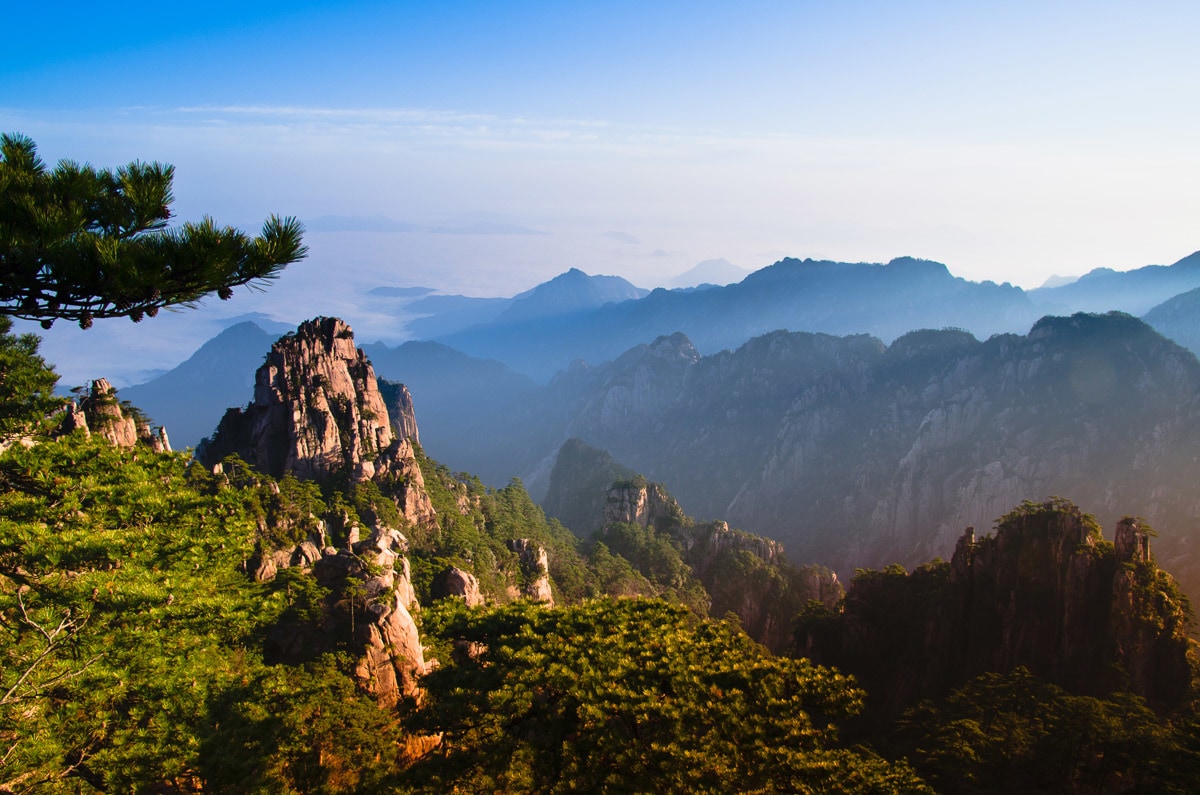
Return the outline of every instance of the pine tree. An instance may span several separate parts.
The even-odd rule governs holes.
[[[269,217],[257,238],[230,227],[217,227],[210,218],[168,229],[174,168],[166,164],[134,162],[112,171],[63,160],[51,171],[39,157],[34,141],[20,134],[0,134],[0,314],[38,321],[47,329],[58,317],[74,321],[86,329],[98,318],[129,316],[135,323],[169,305],[194,306],[201,298],[215,293],[223,300],[231,297],[233,287],[276,278],[284,267],[306,256],[301,224],[294,218]]]

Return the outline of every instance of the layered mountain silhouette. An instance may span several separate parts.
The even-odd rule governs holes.
[[[670,288],[691,288],[703,285],[712,286],[719,286],[739,282],[749,274],[747,270],[740,268],[723,258],[704,260],[668,282],[666,286]]]
[[[1144,315],[1143,319],[1159,332],[1182,345],[1200,356],[1200,287],[1175,296],[1156,306]]]
[[[507,456],[535,495],[544,494],[558,444],[573,437],[609,452],[615,459],[667,486],[693,516],[724,519],[743,529],[783,541],[792,559],[847,569],[854,566],[913,565],[948,552],[965,526],[987,527],[1014,503],[1061,494],[1088,505],[1109,525],[1127,511],[1146,517],[1162,534],[1158,552],[1191,588],[1198,584],[1189,546],[1200,529],[1200,499],[1192,485],[1200,474],[1200,362],[1136,318],[1116,313],[1041,319],[1027,335],[997,335],[983,342],[962,331],[913,331],[887,346],[873,337],[777,332],[756,338],[735,351],[702,357],[682,334],[633,349],[608,366],[570,371],[508,411],[504,428],[491,424],[494,449],[483,454],[493,462]],[[547,439],[558,433],[541,462],[515,440]]]
[[[1045,313],[1066,314],[1077,312],[1101,312],[1115,310],[1137,315],[1143,315],[1159,304],[1177,295],[1200,287],[1200,252],[1196,252],[1169,266],[1152,265],[1125,271],[1117,271],[1107,268],[1096,268],[1073,282],[1057,286],[1046,286],[1028,291],[1029,298]]]
[[[409,322],[409,332],[420,338],[438,337],[481,326],[507,326],[531,323],[593,310],[606,304],[641,298],[649,292],[619,277],[587,274],[578,269],[572,269],[511,298],[476,298],[464,296],[429,296],[408,306],[409,312],[430,314]]]
[[[1027,328],[1039,316],[1030,300],[1017,286],[977,283],[952,276],[943,264],[901,257],[885,265],[785,259],[725,287],[687,291],[655,290],[639,300],[629,300],[552,315],[508,314],[476,327],[440,335],[437,340],[477,357],[496,359],[543,382],[578,358],[594,364],[611,360],[632,346],[675,332],[685,332],[701,352],[712,353],[737,346],[754,336],[778,329],[844,334],[866,332],[888,341],[916,327],[962,327],[979,336]],[[410,327],[419,334],[423,328],[416,323]]]
[[[1003,333],[1035,312],[1029,295],[1014,287],[954,279],[939,263],[903,259],[880,265],[784,260],[728,287],[618,299],[636,288],[626,282],[571,271],[520,296],[489,305],[494,320],[445,337],[475,351],[496,350],[506,361],[486,359],[435,341],[363,346],[380,377],[406,383],[422,416],[422,443],[446,464],[499,486],[520,475],[536,498],[545,495],[558,449],[571,437],[597,447],[670,489],[689,513],[782,540],[794,560],[839,568],[900,562],[908,566],[947,552],[964,526],[985,526],[1021,499],[1063,495],[1091,507],[1108,526],[1120,511],[1140,513],[1164,534],[1156,549],[1192,588],[1194,578],[1187,543],[1200,522],[1200,499],[1192,496],[1198,466],[1200,369],[1195,357],[1135,318],[1122,314],[1049,317],[1025,324],[1028,334]],[[121,391],[170,431],[177,448],[194,444],[214,429],[223,407],[240,403],[273,335],[244,323],[207,342],[188,362],[149,383]],[[1158,327],[1184,337],[1195,295],[1183,293],[1146,314]],[[1148,268],[1118,277],[1184,284],[1196,259],[1192,256],[1169,268]],[[834,334],[775,330],[792,324],[876,333]],[[907,331],[935,318],[958,329]],[[568,364],[541,386],[526,373],[544,376],[565,359]],[[651,343],[654,328],[672,329]]]
[[[379,343],[365,346],[386,378],[415,380],[431,437],[453,445],[460,436],[454,429],[533,385],[529,378],[543,381],[583,360],[595,367],[659,336],[682,331],[703,354],[736,348],[755,336],[779,329],[845,334],[867,332],[886,342],[919,327],[960,327],[981,338],[997,332],[1024,332],[1040,314],[1036,305],[1053,304],[1071,312],[1095,307],[1136,311],[1143,303],[1162,296],[1167,301],[1145,315],[1156,329],[1195,351],[1200,351],[1200,330],[1189,307],[1200,300],[1171,292],[1200,286],[1200,253],[1168,267],[1152,266],[1122,273],[1100,269],[1067,286],[1024,292],[1008,285],[980,284],[953,277],[941,264],[901,257],[886,265],[783,260],[724,288],[707,284],[704,289],[647,292],[618,277],[590,276],[575,268],[510,299],[429,294],[430,288],[378,288],[371,293],[406,298],[405,313],[424,314],[408,325],[419,337],[442,339],[442,348],[405,348],[403,354]],[[263,317],[245,317],[252,325],[233,326],[204,344],[188,361],[149,382],[123,389],[122,394],[170,429],[178,447],[194,445],[214,428],[222,407],[236,402],[275,335],[290,327]],[[497,467],[483,467],[502,482],[507,475]],[[701,265],[730,272],[724,260]],[[487,358],[507,366],[479,364]]]

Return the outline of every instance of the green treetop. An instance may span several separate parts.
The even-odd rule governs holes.
[[[134,162],[113,171],[63,160],[52,171],[39,159],[34,141],[20,134],[0,134],[0,314],[41,321],[46,329],[59,317],[75,321],[86,330],[96,318],[127,316],[136,322],[166,306],[189,306],[211,293],[228,300],[233,287],[276,278],[284,267],[306,256],[301,224],[294,218],[269,217],[258,238],[231,227],[217,227],[210,218],[168,230],[174,168],[166,164]]]
[[[63,402],[52,394],[58,376],[37,352],[39,341],[34,334],[11,334],[12,320],[0,315],[0,443],[27,432],[57,406]],[[0,475],[0,485],[4,481]]]

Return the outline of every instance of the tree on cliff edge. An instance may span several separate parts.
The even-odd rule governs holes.
[[[57,317],[75,321],[86,330],[96,318],[127,316],[136,322],[166,306],[189,306],[213,292],[224,300],[232,296],[232,287],[276,278],[283,268],[307,255],[302,226],[295,218],[270,217],[254,239],[233,227],[217,227],[210,218],[168,230],[174,168],[168,164],[135,162],[111,171],[63,160],[51,171],[38,156],[35,142],[21,134],[0,134],[0,314],[39,321],[48,329]]]

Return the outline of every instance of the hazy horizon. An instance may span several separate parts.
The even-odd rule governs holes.
[[[230,315],[359,313],[363,341],[396,336],[388,319],[358,297],[371,285],[428,286],[453,294],[512,295],[574,267],[653,288],[713,257],[753,271],[785,256],[876,263],[907,255],[942,262],[958,277],[1036,287],[1050,277],[1174,262],[1198,249],[1200,155],[1194,146],[1200,59],[1191,41],[1200,8],[1187,3],[1012,3],[991,7],[923,2],[636,4],[297,2],[200,4],[62,3],[51,12],[28,4],[9,10],[12,40],[0,54],[0,129],[32,136],[47,163],[66,158],[112,167],[140,158],[175,164],[178,220],[213,219],[254,231],[272,212],[308,221],[311,254],[260,295],[239,289],[232,302],[211,301],[187,320],[100,321],[88,338],[56,325],[44,347],[68,379],[75,364],[139,357],[150,371],[179,362]],[[392,231],[322,229],[321,218],[390,219]]]

